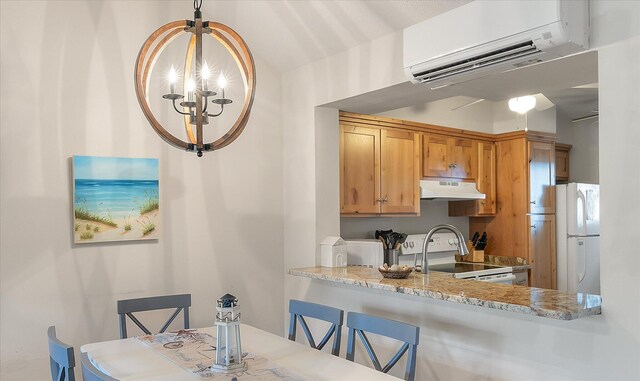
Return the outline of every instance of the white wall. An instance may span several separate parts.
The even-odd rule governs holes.
[[[0,2],[1,48],[1,217],[0,260],[1,380],[50,380],[46,335],[48,325],[56,325],[59,337],[75,347],[77,360],[81,344],[118,338],[116,299],[186,292],[192,293],[191,325],[195,327],[212,325],[216,298],[229,291],[239,298],[245,322],[279,334],[283,326],[283,260],[281,84],[280,75],[257,58],[258,85],[252,116],[243,134],[231,146],[200,158],[168,146],[154,132],[142,114],[134,94],[133,71],[138,49],[151,32],[162,24],[185,17],[184,12],[171,13],[169,7],[150,7],[148,2],[94,1],[4,1]],[[152,242],[72,245],[70,158],[74,155],[159,157],[161,172],[162,239]]]
[[[599,184],[599,124],[598,119],[591,119],[578,122],[572,123],[570,119],[559,114],[557,129],[559,141],[558,142],[572,145],[569,158],[570,160],[570,182],[592,183]]]
[[[640,31],[640,3],[592,1],[592,42],[599,51],[600,123],[605,134],[600,137],[600,166],[602,221],[602,254],[601,266],[603,315],[565,322],[445,302],[425,300],[288,276],[285,280],[285,299],[298,298],[329,304],[349,310],[378,314],[421,325],[421,332],[418,365],[418,379],[450,380],[535,380],[636,380],[640,378],[640,331],[637,324],[640,318],[640,258],[636,255],[635,244],[627,237],[637,235],[637,216],[640,212],[640,202],[636,196],[640,191],[640,172],[620,177],[621,162],[631,171],[640,169],[640,130],[634,127],[639,118],[640,54]],[[397,50],[402,43],[398,33],[290,72],[284,76],[285,198],[285,267],[313,266],[319,238],[339,232],[338,223],[318,222],[316,211],[334,207],[335,195],[326,196],[327,182],[334,181],[333,192],[339,192],[338,182],[335,178],[319,177],[313,169],[335,164],[334,149],[322,154],[326,148],[314,141],[314,106],[404,82],[401,64],[380,70],[391,59],[399,60]],[[337,123],[332,126],[320,122],[315,129],[337,128]]]
[[[377,115],[429,124],[489,133],[493,133],[493,111],[492,106],[493,102],[485,101],[464,107],[457,108],[470,103],[478,99],[461,96],[457,96],[449,98],[430,102],[423,104],[398,109],[376,114]]]

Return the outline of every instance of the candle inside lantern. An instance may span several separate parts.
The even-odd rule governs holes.
[[[221,93],[222,93],[220,97],[225,98],[225,88],[227,84],[227,81],[223,73],[221,72],[218,78],[218,87],[222,90]]]
[[[204,91],[208,91],[208,80],[210,76],[210,71],[206,61],[205,61],[202,67],[201,78],[202,76],[203,84],[203,89]]]
[[[175,70],[173,66],[171,66],[168,76],[169,81],[170,85],[170,94],[175,94],[175,88],[178,76],[177,77],[177,73]]]
[[[193,79],[194,78],[190,78],[187,83],[187,87],[188,99],[189,102],[194,102],[194,98],[195,98],[194,94],[195,88],[195,83]]]

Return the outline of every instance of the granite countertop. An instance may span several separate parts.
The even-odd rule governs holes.
[[[341,268],[317,267],[290,269],[289,274],[291,275],[356,286],[441,300],[550,318],[564,320],[572,320],[588,316],[601,314],[601,297],[598,295],[566,293],[552,290],[513,285],[490,283],[452,278],[451,274],[433,271],[426,275],[414,272],[406,279],[384,279],[377,269],[359,266],[349,266]]]

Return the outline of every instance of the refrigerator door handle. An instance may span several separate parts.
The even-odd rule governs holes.
[[[578,239],[577,243],[579,247],[578,248],[578,253],[579,253],[576,257],[576,261],[578,256],[582,256],[583,262],[583,267],[582,271],[577,274],[578,276],[577,282],[579,283],[583,281],[586,275],[587,267],[587,259],[585,243],[583,239]]]
[[[579,235],[586,235],[587,231],[587,211],[586,198],[584,194],[581,190],[577,190],[577,196],[578,202],[582,201],[582,226],[582,232],[579,232]]]

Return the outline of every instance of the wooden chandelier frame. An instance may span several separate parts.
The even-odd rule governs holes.
[[[152,33],[142,46],[138,54],[135,65],[135,87],[137,99],[144,114],[151,125],[164,141],[175,147],[189,151],[197,151],[200,157],[203,152],[221,149],[230,144],[242,133],[248,121],[255,94],[256,80],[255,65],[252,54],[241,36],[231,28],[223,24],[203,20],[196,16],[194,21],[186,20],[174,21],[162,26]],[[240,114],[233,125],[223,136],[212,142],[208,143],[203,142],[203,113],[202,80],[196,80],[196,126],[191,126],[188,114],[184,116],[184,124],[187,140],[183,140],[175,136],[165,129],[152,113],[148,100],[149,80],[157,59],[167,45],[182,32],[192,33],[185,57],[185,72],[183,78],[185,84],[189,77],[195,53],[196,67],[196,72],[200,74],[202,67],[202,36],[209,34],[224,46],[233,58],[240,70],[245,93],[244,105]]]

